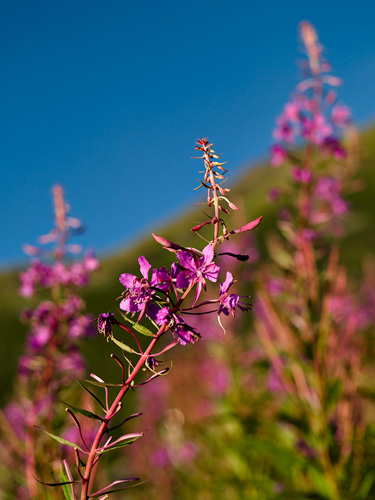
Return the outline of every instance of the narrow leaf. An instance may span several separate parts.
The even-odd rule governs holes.
[[[55,435],[43,429],[36,426],[38,428],[61,444],[69,446],[73,448],[76,448],[80,450],[81,452],[86,453],[85,451],[76,444],[65,439]]]
[[[133,354],[140,354],[122,342],[116,339],[115,337],[111,336],[110,339],[123,350]]]
[[[126,422],[138,416],[140,416],[143,414],[140,412],[132,415],[131,415],[123,420],[122,422],[113,427],[107,429],[107,432],[112,431],[115,429],[116,429],[123,426]]]
[[[135,330],[144,335],[154,337],[156,336],[147,328],[142,325],[139,324],[132,320],[120,311],[124,319],[130,323],[131,323],[134,329]]]
[[[155,337],[154,333],[153,333],[147,328],[140,324],[136,323],[133,326],[134,329],[140,333],[147,336]]]
[[[102,420],[104,419],[90,411],[83,409],[75,407],[63,401],[61,401],[62,403],[78,413],[79,413],[88,418],[99,420],[100,421],[104,421]]]
[[[68,480],[73,482],[73,477],[70,470],[68,462],[64,458],[63,463],[67,477]]]
[[[83,381],[92,385],[100,387],[105,387],[103,388],[110,387],[119,387],[123,385],[121,384],[117,384],[104,382],[100,382],[94,381],[87,379],[80,379]]]
[[[166,368],[158,372],[154,372],[154,376],[153,374],[151,377],[144,381],[140,383],[133,386],[134,387],[138,387],[144,385],[145,385],[151,381],[152,380],[160,376],[166,375],[170,370],[170,368]]]
[[[139,478],[131,478],[127,479],[119,480],[115,481],[109,485],[98,491],[89,495],[89,498],[93,498],[98,496],[104,493],[110,493],[114,491],[121,491],[118,489],[109,492],[106,490],[108,490],[112,487],[118,484],[122,484],[122,483],[138,481],[141,479]],[[121,490],[124,489],[126,488],[121,488]]]
[[[133,443],[134,442],[140,437],[144,435],[144,433],[131,433],[133,434],[128,434],[121,437],[112,443],[110,443],[107,447],[99,448],[98,447],[97,451],[105,452],[110,451],[113,449],[115,449],[126,446]]]
[[[203,182],[199,179],[197,179],[200,184],[200,185],[193,189],[196,190],[197,190],[201,188],[202,187],[204,187],[208,189],[210,188],[210,186]]]
[[[82,481],[68,481],[52,483],[48,483],[40,480],[36,477],[33,474],[33,477],[37,482],[46,486],[54,487],[59,486],[74,484],[80,483]]]
[[[74,490],[72,484],[66,484],[66,483],[70,483],[72,481],[72,477],[70,473],[69,467],[65,459],[61,464],[60,473],[60,478],[61,482],[65,483],[65,484],[62,485],[63,492],[66,500],[75,500]],[[68,470],[69,472],[70,478],[68,475]]]
[[[85,386],[77,379],[75,379],[78,384],[89,394],[91,395],[94,400],[96,400],[103,410],[105,410],[104,406],[101,402],[99,398],[91,391]]]

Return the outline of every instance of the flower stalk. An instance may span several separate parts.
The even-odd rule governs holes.
[[[110,433],[120,425],[110,425],[114,416],[123,411],[123,400],[130,388],[135,389],[167,373],[168,369],[157,371],[158,362],[155,358],[177,346],[195,342],[201,338],[201,334],[189,324],[190,314],[202,314],[195,309],[202,308],[205,314],[216,314],[221,325],[220,315],[234,314],[237,308],[243,311],[248,309],[247,304],[242,302],[237,294],[227,292],[235,281],[231,273],[227,273],[227,280],[220,285],[220,295],[219,299],[201,300],[201,294],[207,291],[207,282],[217,283],[221,270],[215,262],[215,247],[233,235],[252,230],[259,225],[261,217],[240,228],[228,231],[224,222],[220,217],[220,211],[229,214],[228,210],[221,206],[222,201],[226,202],[231,209],[238,209],[227,197],[228,189],[222,187],[224,176],[227,172],[220,163],[215,161],[218,157],[207,139],[199,139],[195,148],[201,152],[205,167],[204,179],[199,184],[207,189],[207,204],[210,209],[213,205],[213,213],[208,224],[202,223],[192,229],[197,233],[207,226],[213,226],[213,237],[202,250],[191,247],[184,247],[159,236],[153,235],[156,241],[164,248],[175,255],[176,259],[171,266],[152,269],[150,264],[144,256],[138,258],[141,277],[128,273],[121,274],[119,280],[124,289],[120,299],[119,310],[123,321],[116,320],[114,313],[101,313],[97,319],[98,330],[108,341],[113,343],[122,350],[129,367],[129,375],[125,378],[125,367],[120,358],[113,354],[112,358],[121,367],[121,384],[108,384],[92,374],[94,381],[85,381],[104,389],[106,403],[103,416],[91,411],[69,407],[78,427],[80,418],[88,417],[101,422],[87,450],[81,448],[73,443],[65,443],[88,456],[82,471],[80,467],[78,482],[72,479],[66,481],[74,490],[76,482],[80,484],[79,500],[86,500],[92,497],[93,477],[102,454],[132,442],[140,437],[143,433],[125,434],[115,441]],[[138,351],[116,336],[113,328],[119,328],[125,335],[129,334],[137,346]],[[172,336],[172,341],[165,347],[156,349],[158,342],[168,333]],[[110,404],[108,388],[112,386],[118,387],[118,393]],[[151,377],[144,381],[136,380],[145,369],[151,371]],[[139,334],[150,338],[148,346],[142,350]],[[111,484],[99,491],[107,494],[111,493]],[[127,355],[136,356],[136,362],[128,360]],[[87,439],[80,433],[85,449]],[[115,484],[128,482],[130,480],[120,479]],[[132,417],[123,419],[124,423]]]
[[[348,107],[335,103],[336,96],[330,87],[339,85],[339,79],[326,74],[330,68],[322,56],[322,48],[318,41],[315,30],[309,22],[300,24],[301,36],[308,57],[307,78],[299,84],[292,101],[285,106],[283,114],[278,117],[274,136],[278,142],[272,149],[274,166],[289,162],[291,180],[286,192],[285,205],[280,212],[279,223],[280,235],[270,240],[269,251],[273,261],[259,274],[257,295],[255,327],[273,370],[282,385],[286,402],[291,402],[295,412],[289,418],[308,423],[304,432],[296,425],[295,432],[305,453],[313,456],[318,465],[314,470],[322,482],[316,482],[317,494],[333,500],[342,499],[347,486],[342,483],[345,467],[350,468],[356,456],[355,428],[362,428],[359,410],[362,402],[355,390],[362,368],[358,322],[362,314],[361,307],[351,296],[346,270],[339,262],[339,237],[344,231],[343,219],[350,207],[344,198],[344,189],[350,187],[348,156],[342,143],[341,132],[351,126]],[[271,283],[277,281],[278,290],[272,290]],[[311,472],[310,483],[314,484],[314,478]]]
[[[81,340],[93,333],[91,316],[83,313],[85,304],[77,294],[77,289],[86,286],[89,281],[91,272],[98,268],[98,262],[92,254],[87,252],[81,260],[71,260],[69,253],[80,251],[79,247],[68,242],[75,233],[82,231],[79,221],[68,216],[68,208],[65,201],[62,187],[56,184],[53,188],[53,195],[55,214],[55,224],[50,233],[39,238],[39,243],[46,246],[37,246],[25,245],[24,250],[35,257],[29,268],[20,275],[21,281],[20,294],[26,298],[33,297],[42,298],[34,309],[27,309],[21,315],[30,328],[27,340],[26,351],[19,361],[18,377],[13,399],[5,409],[0,425],[0,429],[4,437],[4,461],[10,469],[19,472],[24,481],[9,481],[5,490],[16,498],[39,499],[40,487],[34,478],[38,476],[43,462],[53,463],[58,455],[58,450],[45,440],[36,427],[41,426],[50,432],[54,429],[61,413],[53,407],[54,401],[59,399],[73,371],[78,375],[83,373],[84,363],[78,349]],[[20,449],[9,438],[8,427],[13,427],[25,446]]]

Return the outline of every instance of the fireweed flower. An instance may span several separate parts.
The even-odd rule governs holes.
[[[285,222],[291,222],[295,217],[303,219],[303,232],[313,232],[315,236],[320,238],[327,234],[338,235],[343,232],[341,220],[348,210],[348,204],[343,200],[342,193],[349,182],[344,163],[346,152],[342,144],[341,137],[343,132],[352,130],[349,107],[336,103],[336,93],[332,88],[340,84],[340,80],[328,74],[330,67],[322,55],[322,46],[318,44],[315,29],[308,23],[304,21],[301,25],[301,35],[307,52],[308,62],[304,72],[305,79],[299,84],[291,101],[285,105],[282,115],[276,119],[277,126],[274,133],[277,143],[272,146],[271,162],[275,167],[289,160],[291,165],[290,174],[294,183],[294,194],[299,200],[297,211],[290,211],[291,217],[285,218]],[[323,162],[330,159],[330,167],[325,169]],[[291,192],[289,188],[286,192],[286,198],[290,200]],[[335,165],[335,161],[341,161],[340,167]],[[295,238],[303,241],[302,234]]]
[[[141,256],[138,260],[143,278],[139,278],[129,273],[124,273],[120,276],[119,281],[127,290],[124,295],[126,297],[121,301],[119,306],[122,310],[133,314],[140,313],[138,320],[145,314],[152,319],[156,318],[159,308],[153,301],[156,292],[159,291],[166,293],[169,288],[172,281],[171,273],[165,268],[153,269],[151,276],[151,280],[149,280],[149,274],[151,266],[145,257]]]
[[[299,182],[305,184],[310,184],[312,180],[312,174],[310,170],[306,168],[292,167],[291,172],[292,179],[296,182]]]
[[[187,325],[183,317],[177,314],[172,313],[168,307],[164,307],[159,310],[156,316],[156,324],[161,325],[164,323],[168,323],[171,332],[173,336],[177,337],[181,345],[185,345],[189,343],[193,343],[200,338],[200,334],[199,334],[194,327]]]
[[[280,146],[275,144],[271,148],[271,164],[276,167],[280,165],[286,160],[287,156],[285,149]]]
[[[243,311],[246,311],[250,309],[250,305],[240,300],[240,296],[234,293],[228,293],[229,289],[235,282],[231,273],[228,271],[226,275],[226,280],[222,283],[220,283],[220,296],[219,300],[220,306],[218,312],[218,314],[222,313],[227,316],[231,315],[235,317],[236,307]]]
[[[366,337],[361,329],[363,309],[352,296],[347,271],[340,263],[339,243],[331,240],[336,236],[335,226],[350,209],[342,194],[352,181],[355,162],[349,135],[347,156],[341,143],[341,134],[344,128],[350,126],[350,109],[335,103],[336,94],[330,87],[337,86],[339,80],[328,75],[329,67],[322,57],[322,47],[318,42],[314,28],[305,21],[300,27],[308,58],[307,79],[299,84],[291,105],[285,107],[282,116],[277,121],[276,137],[280,146],[287,152],[291,181],[285,192],[286,207],[280,212],[279,231],[269,242],[268,248],[271,261],[260,270],[255,305],[255,328],[269,364],[269,388],[277,393],[276,403],[284,414],[283,421],[294,422],[289,429],[293,436],[296,453],[314,458],[320,477],[327,485],[327,498],[337,499],[345,497],[349,488],[355,498],[366,473],[361,474],[353,481],[356,469],[360,470],[364,464],[358,457],[366,447],[367,430],[362,411],[362,395],[358,389],[358,382],[364,374],[363,363],[364,356],[363,341]],[[320,496],[320,484],[309,473],[304,486],[314,495]],[[301,485],[290,478],[289,491],[301,491]],[[302,441],[311,447],[311,454],[297,445]],[[332,387],[341,388],[333,396]]]
[[[23,321],[29,325],[29,333],[27,338],[26,351],[19,361],[17,387],[11,405],[19,406],[20,412],[25,414],[22,433],[25,437],[25,447],[22,452],[12,448],[13,441],[6,442],[7,452],[3,454],[8,467],[20,473],[16,477],[24,477],[27,497],[31,500],[41,497],[34,476],[38,475],[36,464],[54,460],[54,449],[40,436],[36,439],[35,425],[52,431],[61,421],[58,411],[54,408],[54,404],[64,387],[70,384],[72,375],[79,376],[83,374],[85,364],[78,347],[81,340],[93,335],[92,316],[84,313],[85,302],[76,295],[77,289],[87,285],[92,271],[96,270],[99,265],[92,252],[86,253],[81,260],[66,258],[71,251],[77,252],[77,246],[68,244],[68,239],[82,227],[79,221],[68,216],[68,208],[65,202],[61,185],[53,188],[55,211],[55,226],[49,234],[38,239],[43,244],[52,245],[52,248],[38,248],[27,245],[26,250],[37,258],[33,259],[28,269],[20,274],[20,295],[26,298],[36,296],[42,291],[44,299],[33,309],[26,310],[22,315]],[[15,491],[11,480],[8,491]]]
[[[31,263],[28,269],[20,274],[21,286],[19,291],[21,296],[26,297],[30,297],[34,295],[37,286],[47,287],[51,285],[52,280],[52,276],[53,272],[50,266],[38,260],[34,259]]]
[[[182,289],[188,287],[194,280],[197,284],[195,296],[193,305],[197,302],[202,289],[206,290],[206,279],[213,282],[217,281],[220,268],[213,262],[214,252],[212,245],[208,245],[203,249],[201,259],[195,253],[183,250],[177,252],[177,257],[181,263],[182,269],[180,273],[178,274],[176,283],[177,287]]]
[[[199,339],[200,335],[193,327],[188,325],[180,315],[174,315],[174,321],[170,327],[171,331],[178,339],[181,345],[185,345],[189,343],[193,343]]]
[[[321,176],[316,185],[315,192],[315,196],[320,199],[327,202],[330,206],[332,208],[332,212],[337,215],[342,215],[348,212],[348,205],[346,201],[342,198],[341,193],[341,184],[339,180],[326,176]]]
[[[271,161],[272,165],[279,166],[290,153],[290,148],[296,148],[306,141],[314,145],[327,155],[332,156],[338,160],[345,158],[345,151],[341,144],[340,136],[344,128],[350,126],[350,109],[344,105],[335,103],[335,92],[331,87],[337,87],[341,83],[339,79],[328,74],[330,66],[322,55],[322,48],[317,42],[317,37],[314,29],[310,23],[304,21],[301,25],[301,34],[306,48],[309,64],[304,66],[305,78],[298,86],[292,100],[285,105],[282,113],[276,120],[276,127],[273,134],[277,142],[271,149],[272,154]]]
[[[337,104],[333,106],[331,113],[331,119],[334,125],[338,127],[342,127],[346,125],[350,120],[350,116],[351,114],[350,109],[346,106],[339,104]]]
[[[198,338],[199,334],[196,333],[194,328],[190,327],[186,324],[184,320],[181,316],[174,313],[167,307],[162,307],[158,312],[156,316],[156,324],[161,325],[167,322],[172,332],[176,332],[179,338],[179,333],[185,330],[194,333],[194,337],[192,336],[191,338]],[[185,335],[184,338],[186,339],[191,337]],[[189,342],[185,340],[185,344]]]
[[[111,335],[112,331],[112,326],[113,324],[117,324],[117,320],[115,318],[114,314],[110,312],[106,312],[108,313],[101,313],[97,319],[97,325],[99,333],[103,334],[104,336]]]
[[[116,320],[111,312],[100,314],[97,319],[98,331],[122,350],[123,356],[110,355],[121,370],[121,384],[108,384],[95,374],[90,375],[105,392],[105,404],[95,397],[96,403],[100,403],[100,416],[93,413],[93,408],[88,412],[77,408],[69,407],[69,414],[80,429],[79,419],[87,417],[99,421],[96,435],[90,443],[85,443],[85,450],[75,447],[76,463],[86,463],[78,472],[82,500],[110,493],[112,485],[129,481],[129,479],[119,480],[96,492],[89,493],[92,473],[104,451],[109,451],[120,443],[128,444],[143,434],[134,433],[115,438],[111,437],[111,430],[120,426],[112,426],[112,418],[123,410],[122,400],[130,388],[136,389],[167,373],[170,368],[161,368],[163,363],[159,361],[160,356],[176,346],[193,343],[201,337],[199,330],[187,319],[200,314],[217,314],[219,308],[223,314],[234,314],[236,308],[246,310],[248,305],[240,301],[239,296],[227,292],[234,281],[230,274],[220,290],[220,297],[198,303],[203,291],[208,293],[207,281],[214,283],[218,281],[220,269],[215,262],[218,253],[216,248],[236,235],[253,230],[261,222],[261,216],[237,229],[228,230],[219,212],[229,215],[229,210],[239,210],[228,198],[229,189],[224,187],[226,170],[223,162],[216,161],[219,157],[214,151],[207,139],[199,139],[195,148],[202,153],[205,171],[199,187],[207,188],[207,207],[213,209],[212,217],[204,212],[208,220],[193,227],[194,234],[213,228],[213,238],[204,238],[208,243],[201,251],[191,247],[186,248],[162,237],[153,235],[155,241],[176,257],[170,268],[162,267],[154,269],[144,256],[139,256],[140,277],[130,273],[121,273],[119,280],[124,289],[120,297],[119,307],[124,323]],[[156,347],[159,341],[165,334],[170,334],[173,338],[158,351]],[[118,391],[114,399],[110,400],[109,386],[116,387]],[[140,374],[148,370],[152,373],[145,379],[138,380]],[[66,462],[65,467],[70,481],[73,485],[73,476]],[[148,345],[139,339],[140,334],[149,340]],[[233,255],[236,259],[245,260],[243,255]],[[80,457],[81,453],[88,453],[83,462]],[[121,335],[118,339],[114,325]],[[80,276],[79,268],[73,275]],[[208,312],[206,306],[215,308]]]

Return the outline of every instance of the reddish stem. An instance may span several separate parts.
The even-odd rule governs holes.
[[[168,323],[163,323],[156,335],[152,340],[146,350],[141,356],[130,375],[121,389],[108,411],[106,416],[101,425],[98,431],[89,453],[84,476],[81,495],[81,500],[88,500],[88,494],[91,476],[93,467],[100,441],[106,430],[109,422],[117,410],[119,404],[125,395],[135,377],[146,361],[152,350],[159,339],[165,331]]]

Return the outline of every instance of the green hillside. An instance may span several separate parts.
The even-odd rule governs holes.
[[[375,128],[369,128],[361,134],[361,149],[358,176],[362,184],[362,189],[350,195],[349,200],[352,206],[352,214],[348,222],[348,231],[342,246],[342,258],[353,274],[358,274],[364,255],[374,253],[375,241],[374,225],[375,221]],[[139,255],[145,255],[154,268],[165,264],[165,259],[169,257],[154,240],[151,235],[146,235],[142,240],[135,242],[133,246],[101,260],[101,270],[96,272],[91,284],[84,291],[83,295],[87,305],[87,310],[95,316],[102,312],[116,309],[116,299],[123,290],[117,279],[122,272],[139,273],[137,259]],[[276,212],[274,205],[267,201],[267,194],[270,188],[283,185],[286,178],[286,169],[261,164],[254,166],[250,165],[232,186],[232,198],[241,209],[236,215],[243,223],[262,215],[263,219],[261,227],[256,231],[259,245],[264,258],[265,239],[275,226]],[[0,404],[4,403],[10,395],[18,358],[22,352],[26,331],[18,319],[22,309],[32,304],[32,300],[21,299],[18,295],[18,269],[0,274],[1,341],[0,353],[2,361],[0,368],[0,379],[1,383]],[[154,232],[182,244],[194,244],[197,236],[189,230],[196,221],[202,221],[199,208],[191,211],[177,220],[171,220],[165,227],[155,228]],[[99,372],[103,376],[103,356],[110,353],[110,346],[99,337],[88,341],[84,348],[90,371]],[[191,190],[195,187],[194,181],[196,177],[192,171]],[[104,363],[106,371],[110,364]]]

